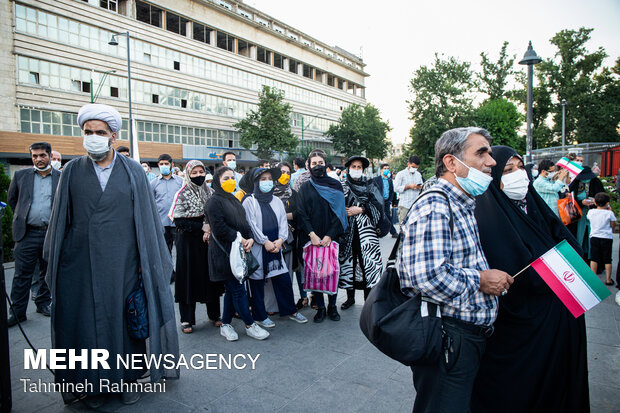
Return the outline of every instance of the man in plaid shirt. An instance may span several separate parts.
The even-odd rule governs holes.
[[[399,271],[402,291],[409,296],[420,293],[440,303],[445,334],[441,361],[436,365],[412,367],[416,398],[413,412],[452,412],[459,413],[468,411],[473,384],[487,339],[492,333],[497,311],[497,296],[506,294],[513,280],[509,274],[489,268],[481,247],[474,211],[475,197],[483,193],[491,181],[490,172],[495,163],[491,155],[490,134],[482,128],[459,128],[446,131],[435,144],[437,183],[431,189],[442,191],[448,195],[453,217],[453,233],[450,227],[450,211],[447,199],[440,194],[421,194],[419,199],[412,207],[403,225],[403,239],[399,259]]]

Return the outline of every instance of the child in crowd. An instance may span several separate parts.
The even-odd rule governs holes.
[[[616,218],[609,205],[610,198],[608,194],[601,192],[595,195],[595,201],[596,209],[591,209],[587,214],[587,218],[590,222],[591,227],[590,236],[590,267],[597,274],[598,264],[605,264],[606,279],[605,285],[614,285],[611,279],[612,265],[612,255],[613,231],[616,222]]]

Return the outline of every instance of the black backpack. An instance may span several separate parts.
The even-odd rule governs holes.
[[[372,288],[365,302],[360,318],[360,328],[369,341],[383,353],[392,358],[408,366],[427,364],[433,364],[438,362],[441,352],[443,331],[440,310],[438,303],[420,294],[410,297],[403,294],[400,288],[400,281],[396,265],[396,257],[403,234],[402,228],[399,236],[393,248],[380,281]],[[430,190],[417,197],[416,202],[424,195],[435,192],[441,194],[447,199],[450,210],[450,229],[453,234],[453,218],[449,198],[443,191],[435,190]]]

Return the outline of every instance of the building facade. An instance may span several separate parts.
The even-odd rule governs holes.
[[[307,147],[331,149],[331,143],[322,136],[330,125],[338,120],[343,109],[352,104],[365,104],[364,80],[367,75],[361,59],[337,47],[329,46],[239,1],[229,0],[16,0],[1,3],[0,32],[6,40],[0,46],[0,57],[5,63],[0,69],[3,79],[0,97],[0,159],[13,170],[29,164],[28,145],[36,141],[46,140],[67,159],[84,154],[80,129],[76,124],[77,109],[93,100],[115,106],[124,118],[123,127],[116,145],[128,145],[127,34],[116,36],[117,45],[109,44],[114,34],[129,32],[134,130],[142,160],[154,161],[160,153],[168,153],[177,161],[200,159],[211,165],[220,164],[222,152],[237,152],[239,165],[249,165],[256,159],[249,150],[240,147],[238,134],[232,126],[257,107],[259,90],[265,85],[280,89],[293,109],[291,120],[292,130]]]

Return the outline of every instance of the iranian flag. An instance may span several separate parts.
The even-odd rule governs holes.
[[[611,294],[605,286],[567,241],[563,240],[557,245],[531,264],[531,265],[572,313],[575,319],[599,303]]]
[[[583,167],[571,161],[568,158],[564,157],[558,161],[556,165],[568,170],[571,179],[571,183],[574,180],[577,175],[583,171]]]

